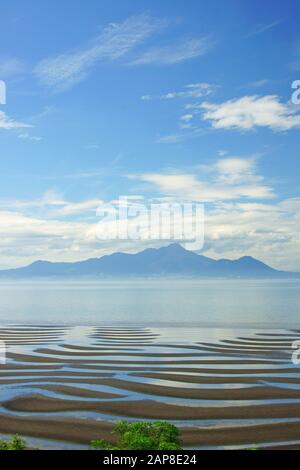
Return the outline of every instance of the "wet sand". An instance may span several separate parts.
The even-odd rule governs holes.
[[[248,446],[264,444],[271,448],[300,446],[300,368],[291,364],[292,342],[300,338],[299,331],[266,331],[221,338],[214,340],[195,341],[171,340],[158,331],[150,328],[106,327],[89,328],[80,335],[77,330],[75,336],[71,327],[59,327],[0,328],[0,337],[8,346],[8,363],[0,367],[0,400],[2,407],[0,418],[0,433],[5,434],[18,433],[22,435],[82,444],[88,444],[92,439],[103,438],[112,441],[112,421],[129,418],[136,419],[174,420],[180,429],[184,446],[206,447],[243,445]],[[200,337],[204,334],[199,330]]]
[[[153,365],[198,365],[211,364],[225,365],[230,364],[234,365],[239,364],[277,364],[277,362],[263,361],[239,360],[235,361],[234,359],[214,360],[184,360],[180,361],[176,360],[153,361],[125,360],[109,360],[105,359],[100,361],[99,359],[75,358],[71,358],[65,359],[58,357],[59,354],[64,355],[63,353],[57,351],[57,355],[53,356],[30,355],[15,353],[7,353],[8,358],[25,362],[29,362],[53,364],[67,364],[71,363],[80,364],[84,363],[89,364],[111,364],[144,365],[146,366],[150,364]],[[174,357],[169,353],[168,358]],[[76,357],[81,354],[74,354]],[[118,354],[119,357],[122,354]],[[127,354],[123,355],[127,357]]]
[[[127,390],[135,392],[140,392],[144,394],[156,395],[164,397],[176,397],[188,399],[188,398],[202,400],[260,400],[300,398],[300,389],[284,389],[262,386],[263,387],[258,387],[231,389],[221,388],[223,389],[200,389],[172,387],[155,385],[150,383],[139,383],[116,379],[96,379],[95,383],[123,390]],[[90,383],[92,381],[86,381]]]
[[[152,419],[177,420],[187,420],[204,419],[208,420],[227,419],[243,419],[300,418],[300,403],[296,404],[274,404],[243,406],[214,407],[186,406],[165,403],[152,400],[146,400],[119,402],[94,402],[67,399],[69,400],[65,400],[56,398],[46,397],[42,395],[29,395],[2,403],[3,407],[12,411],[42,413],[77,411],[91,411],[114,416],[119,416]]]
[[[121,398],[125,396],[121,394],[110,393],[101,391],[90,390],[85,388],[74,387],[62,385],[40,385],[40,389],[57,392],[57,393],[64,394],[70,396],[76,396],[84,398],[95,398],[106,399]],[[87,383],[86,381],[83,383]]]

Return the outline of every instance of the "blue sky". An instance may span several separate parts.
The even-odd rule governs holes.
[[[6,105],[0,105],[0,221],[2,237],[0,243],[0,267],[23,265],[36,259],[77,260],[119,250],[136,251],[150,244],[145,242],[115,241],[104,243],[95,236],[98,221],[96,211],[100,203],[112,201],[123,195],[144,197],[147,202],[157,198],[172,198],[177,201],[191,200],[205,204],[206,217],[204,254],[217,258],[253,255],[279,268],[300,269],[299,248],[300,215],[299,172],[300,105],[291,103],[292,82],[300,78],[300,62],[299,7],[295,1],[199,1],[165,0],[161,2],[118,0],[60,1],[12,0],[1,7],[0,54],[0,80],[5,81],[7,89]]]

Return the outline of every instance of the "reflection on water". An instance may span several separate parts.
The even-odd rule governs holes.
[[[155,324],[168,323],[200,324],[204,326],[255,326],[280,327],[299,326],[300,282],[296,280],[249,281],[245,280],[172,280],[154,280],[108,281],[103,280],[87,282],[68,281],[52,282],[38,281],[32,282],[0,282],[0,322],[40,324],[44,323],[75,324],[122,323]]]

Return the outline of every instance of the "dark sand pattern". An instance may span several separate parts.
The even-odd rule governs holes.
[[[0,341],[5,341],[6,345],[28,345],[56,343],[60,340],[64,338],[66,330],[62,328],[49,327],[49,328],[29,327],[16,327],[14,328],[0,328]]]
[[[184,446],[211,448],[257,445],[273,448],[300,448],[300,368],[291,363],[292,342],[300,339],[299,331],[237,331],[235,335],[231,331],[195,328],[162,328],[158,329],[131,327],[19,327],[0,328],[0,340],[5,341],[7,348],[7,363],[0,366],[0,434],[20,433],[26,436],[63,441],[56,446],[64,449],[64,441],[86,445],[93,438],[109,438],[113,422],[122,419],[161,419],[172,420],[181,428]]]

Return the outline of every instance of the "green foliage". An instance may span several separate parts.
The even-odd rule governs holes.
[[[169,423],[161,421],[153,422],[130,422],[122,421],[115,425],[113,433],[118,435],[118,442],[116,446],[114,446],[107,442],[102,440],[96,440],[91,442],[91,446],[93,449],[120,450],[182,450],[180,443],[178,429],[173,425]]]
[[[14,435],[10,441],[0,441],[0,451],[2,450],[17,451],[24,450],[26,446],[26,444],[24,440],[17,435]]]

